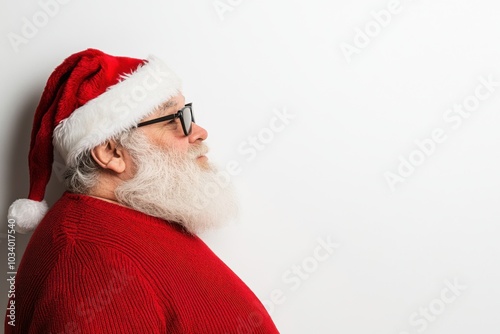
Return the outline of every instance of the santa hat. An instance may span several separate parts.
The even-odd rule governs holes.
[[[44,200],[45,190],[50,178],[52,168],[54,147],[58,150],[68,167],[77,166],[79,154],[103,143],[107,140],[136,125],[139,121],[153,112],[157,106],[179,93],[181,89],[180,79],[160,60],[151,55],[147,60],[112,56],[95,49],[88,49],[69,57],[59,66],[54,71],[49,78],[34,116],[29,155],[30,189],[28,199],[18,199],[9,208],[8,216],[15,221],[16,230],[22,234],[34,230],[49,208]]]

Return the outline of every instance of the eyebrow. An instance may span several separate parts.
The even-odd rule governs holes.
[[[158,110],[161,111],[160,117],[168,115],[167,109],[174,107],[178,103],[174,102],[176,101],[170,100],[164,103],[159,106],[158,105]],[[175,110],[174,114],[176,112]],[[172,114],[171,112],[170,114]]]

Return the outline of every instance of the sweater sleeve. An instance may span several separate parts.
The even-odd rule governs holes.
[[[32,325],[28,333],[74,334],[85,333],[128,333],[132,334],[141,333],[166,333],[173,320],[169,320],[164,308],[160,307],[157,298],[136,261],[127,256],[114,250],[110,247],[98,247],[94,244],[79,243],[68,247],[61,254],[56,264],[43,284],[39,298],[33,314]]]

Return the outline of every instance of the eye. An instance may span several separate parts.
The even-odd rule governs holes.
[[[175,130],[177,127],[177,120],[175,119],[173,119],[168,121],[165,123],[165,127],[166,126],[170,128]]]

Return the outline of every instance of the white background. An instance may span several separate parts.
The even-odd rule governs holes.
[[[401,0],[398,9],[379,30],[372,12],[386,11],[391,1],[266,1],[230,0],[122,1],[72,0],[64,4],[23,43],[16,45],[10,41],[14,33],[23,38],[23,26],[44,9],[38,1],[2,1],[1,19],[0,145],[2,188],[0,204],[5,217],[10,202],[28,193],[27,155],[33,114],[48,76],[69,54],[91,47],[110,54],[145,58],[151,53],[161,58],[183,79],[185,96],[194,104],[198,123],[209,131],[210,158],[223,166],[231,160],[239,162],[240,172],[232,178],[238,190],[241,206],[239,219],[226,228],[203,236],[211,248],[245,281],[266,305],[281,333],[455,333],[498,333],[500,329],[500,267],[499,219],[500,171],[500,86],[496,86],[460,124],[444,121],[448,109],[473,99],[481,77],[500,82],[500,6],[497,1],[433,0]],[[402,158],[408,160],[411,155],[425,160],[391,190],[384,173],[397,173]],[[447,140],[436,144],[430,155],[422,156],[415,142],[431,138],[434,129],[442,129]],[[285,110],[294,117],[270,139],[268,127],[276,112]],[[237,150],[239,146],[250,147],[249,137],[260,135],[266,142],[253,159]],[[441,294],[449,282],[467,286],[449,303],[444,303]],[[329,238],[340,245],[332,254],[322,253],[322,261],[313,258],[316,248]],[[1,229],[1,271],[7,273],[6,217]],[[54,173],[46,197],[52,204],[64,189]],[[30,235],[17,235],[17,257],[19,262]],[[340,46],[357,44],[358,53],[346,58]],[[7,304],[6,280],[2,277],[0,305]],[[362,45],[359,31],[368,27],[372,36]],[[290,272],[294,264],[302,269],[302,276]],[[224,11],[214,6],[221,3],[231,7]],[[281,298],[270,300],[273,293],[282,292]]]

